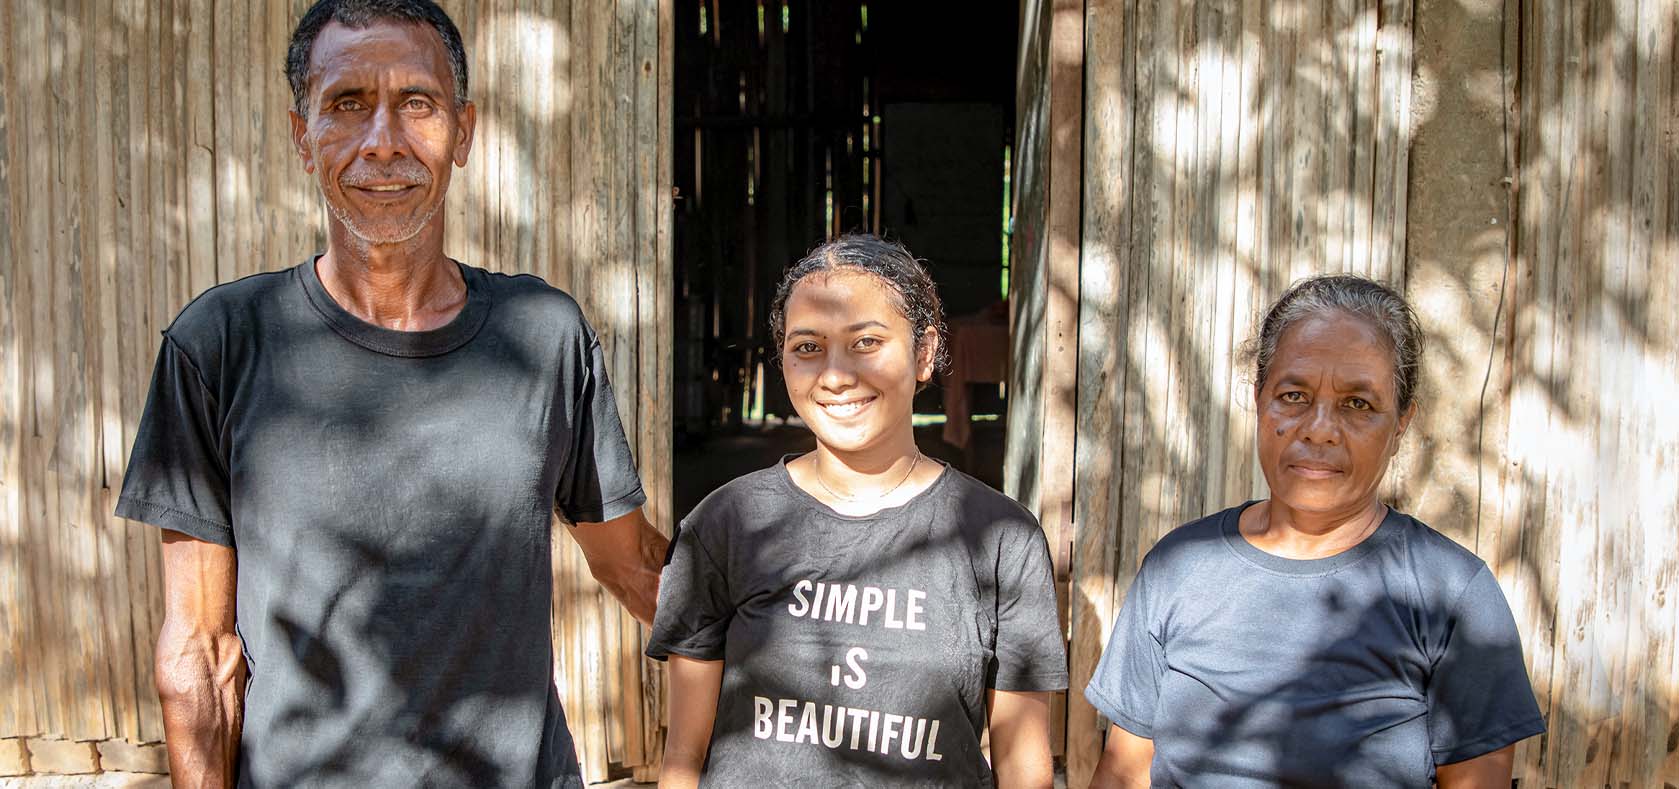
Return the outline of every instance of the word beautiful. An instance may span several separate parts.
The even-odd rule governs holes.
[[[938,751],[940,720],[835,704],[788,698],[773,699],[754,695],[754,735],[758,739],[900,756],[907,760],[941,761],[944,755]],[[791,617],[898,630],[925,631],[925,591],[822,582],[806,579],[798,581],[791,590],[793,600],[785,608]],[[865,647],[851,647],[845,651],[844,677],[840,663],[830,666],[830,684],[861,692],[869,681],[864,666],[870,655]]]

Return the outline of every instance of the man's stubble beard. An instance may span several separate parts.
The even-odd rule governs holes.
[[[329,193],[324,178],[316,181],[329,210],[351,235],[369,246],[392,245],[402,244],[415,238],[427,227],[443,205],[442,196],[420,217],[410,226],[401,226],[394,231],[381,233],[373,228],[359,226],[354,220],[347,204],[341,205],[334,202]],[[420,186],[429,187],[433,180],[430,172],[412,159],[384,168],[404,171]],[[367,181],[366,177],[356,177],[353,168],[337,179],[340,195],[348,188],[346,181]],[[319,160],[320,152],[314,149],[315,158]]]
[[[442,199],[435,202],[428,211],[410,226],[403,226],[392,232],[380,233],[371,228],[360,227],[353,219],[348,209],[335,203],[327,194],[323,187],[322,193],[329,209],[333,215],[345,228],[350,234],[370,246],[402,244],[411,240],[420,234],[431,222],[443,205]]]

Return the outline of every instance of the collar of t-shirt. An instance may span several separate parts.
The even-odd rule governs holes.
[[[446,354],[468,343],[483,326],[490,312],[491,301],[483,270],[453,261],[460,269],[467,291],[466,304],[449,323],[433,329],[421,331],[404,331],[390,329],[366,322],[345,309],[332,298],[319,278],[316,268],[317,256],[300,264],[295,270],[309,302],[324,321],[338,334],[356,345],[381,354],[402,357],[422,357]]]

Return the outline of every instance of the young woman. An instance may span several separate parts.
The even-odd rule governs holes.
[[[664,576],[648,655],[669,660],[670,720],[660,786],[955,786],[1049,787],[1053,776],[1049,744],[1049,693],[1067,687],[1067,673],[1046,542],[1033,517],[1009,498],[919,452],[912,432],[912,399],[940,367],[944,354],[940,301],[928,273],[902,245],[857,234],[823,244],[787,272],[772,305],[772,331],[794,409],[816,436],[817,449],[732,481],[709,496],[685,519]],[[990,764],[980,747],[989,731]]]

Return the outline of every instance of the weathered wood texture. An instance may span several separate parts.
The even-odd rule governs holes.
[[[1430,342],[1421,413],[1390,475],[1384,495],[1482,555],[1496,571],[1521,627],[1532,676],[1552,731],[1520,748],[1517,775],[1523,787],[1679,785],[1679,671],[1674,644],[1679,637],[1679,424],[1665,403],[1679,383],[1679,127],[1675,64],[1678,7],[1666,0],[1590,3],[1331,0],[1284,4],[1156,0],[1087,0],[1082,234],[1075,448],[1072,657],[1074,687],[1087,683],[1139,559],[1166,529],[1265,492],[1253,463],[1251,387],[1234,354],[1266,301],[1299,276],[1326,270],[1365,273],[1403,288],[1423,316]],[[1068,717],[1069,785],[1087,782],[1101,741],[1098,715],[1074,695]]]
[[[39,735],[155,741],[163,736],[150,672],[160,601],[156,529],[110,517],[162,328],[193,295],[219,282],[291,265],[324,246],[322,203],[290,147],[282,53],[305,0],[84,0],[77,2],[0,2],[0,195],[0,488],[0,736]],[[533,272],[577,296],[603,340],[623,419],[641,466],[654,522],[666,528],[670,505],[670,349],[669,0],[511,0],[446,4],[464,33],[480,123],[469,165],[456,174],[446,210],[452,256],[494,270]],[[557,531],[554,546],[556,676],[590,780],[605,779],[609,764],[642,765],[654,758],[660,710],[655,669],[640,657],[642,631],[590,578],[579,551]]]
[[[1063,627],[1067,621],[1067,586],[1071,562],[1074,443],[1077,354],[1079,245],[1083,99],[1083,0],[1025,0],[1021,4],[1021,34],[1016,73],[1015,181],[1024,187],[1014,195],[1010,289],[1011,350],[1007,400],[1009,432],[1004,461],[1004,491],[1032,509],[1046,533],[1054,565]],[[1065,738],[1064,695],[1055,698],[1054,752],[1061,755]]]

